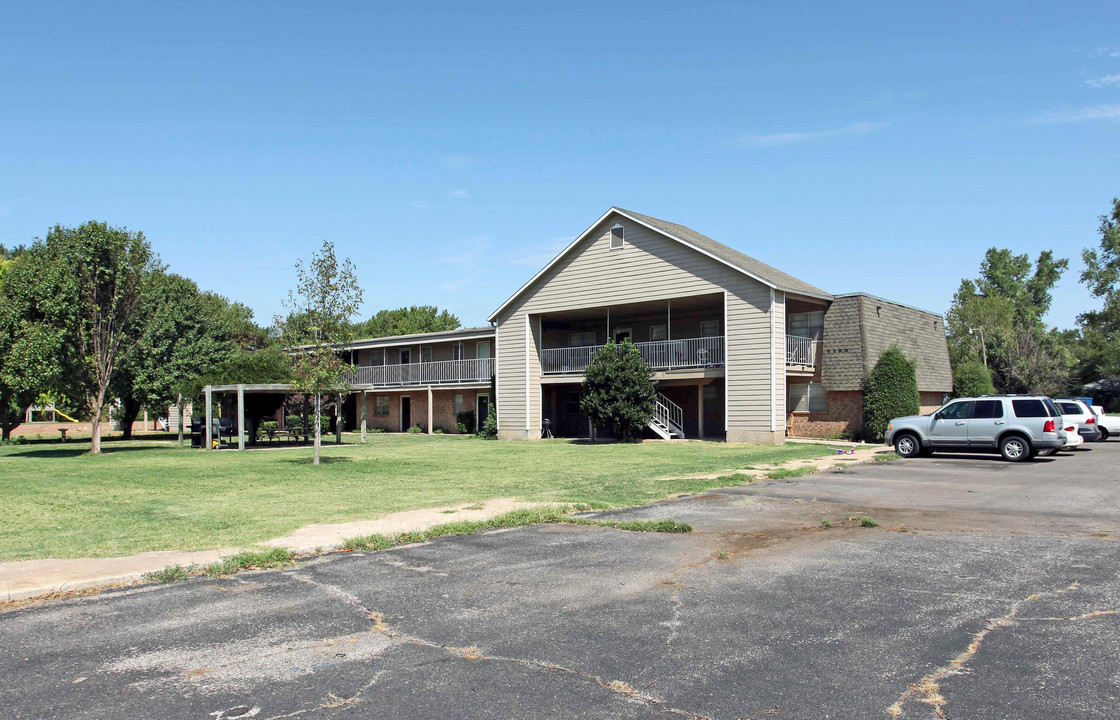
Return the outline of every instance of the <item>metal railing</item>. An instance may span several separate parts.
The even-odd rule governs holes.
[[[790,335],[786,335],[786,365],[815,366],[817,344],[812,338]]]
[[[662,394],[657,392],[655,409],[654,420],[666,429],[669,433],[680,432],[683,436],[683,411],[681,407]]]
[[[724,337],[718,336],[699,338],[635,343],[643,359],[655,370],[665,370],[691,368],[720,367],[724,366]],[[603,345],[562,348],[548,348],[541,351],[542,374],[581,373],[587,368]]]
[[[488,382],[494,373],[494,358],[472,359],[355,367],[348,377],[348,382],[352,385],[395,386],[449,384],[465,382]]]

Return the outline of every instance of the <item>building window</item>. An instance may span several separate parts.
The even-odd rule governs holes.
[[[705,320],[701,322],[701,337],[716,337],[720,335],[719,324],[719,320]]]
[[[453,344],[453,359],[457,361],[464,359],[464,346],[462,342],[457,342]]]
[[[372,401],[372,414],[375,416],[388,416],[390,412],[390,398],[387,396],[380,395],[382,396],[373,396]]]
[[[704,385],[703,394],[704,400],[706,407],[715,402],[718,401],[719,397],[718,389],[714,384]]]
[[[650,325],[650,341],[663,341],[667,339],[667,330],[666,325],[660,324],[662,325]]]
[[[370,351],[370,364],[373,366],[381,366],[385,364],[385,348],[377,348]]]
[[[593,346],[596,344],[594,331],[587,331],[583,332],[569,333],[569,347],[580,347]]]
[[[624,226],[617,224],[610,229],[610,250],[621,249],[624,245]]]
[[[789,410],[795,412],[827,412],[827,394],[821,383],[808,383],[806,384],[793,384],[789,385],[790,405]]]
[[[788,334],[792,336],[806,337],[819,342],[822,338],[823,333],[824,311],[814,311],[816,312],[796,313],[790,314]]]
[[[432,345],[420,345],[420,362],[424,363],[432,361]]]
[[[453,399],[454,409],[454,414],[457,416],[463,412],[464,396],[461,394],[455,394]]]

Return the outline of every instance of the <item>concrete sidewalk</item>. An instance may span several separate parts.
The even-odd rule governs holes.
[[[160,551],[108,558],[45,559],[0,563],[0,602],[12,602],[84,591],[96,588],[134,584],[143,580],[143,575],[176,565],[186,566],[208,564],[245,549],[231,547],[202,551]],[[541,504],[510,498],[495,498],[481,503],[420,509],[388,514],[376,519],[334,524],[318,524],[305,526],[286,536],[261,542],[257,546],[286,548],[298,554],[310,554],[336,548],[346,539],[376,533],[389,535],[398,533],[419,531],[447,522],[485,520],[504,513]],[[855,448],[854,454],[840,454],[748,469],[730,469],[691,477],[712,478],[740,475],[746,478],[762,478],[775,469],[796,469],[811,467],[817,471],[840,465],[871,461],[876,453],[890,451],[882,446],[863,446],[829,442],[828,445],[843,449]]]

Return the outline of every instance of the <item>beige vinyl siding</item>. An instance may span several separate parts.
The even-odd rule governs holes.
[[[582,243],[535,282],[497,317],[500,352],[498,376],[499,425],[502,430],[523,432],[541,419],[538,346],[529,348],[531,360],[526,374],[525,315],[533,319],[531,331],[539,342],[538,315],[592,307],[727,292],[727,305],[723,331],[727,339],[728,438],[760,439],[770,431],[771,401],[771,371],[770,288],[717,260],[620,216],[612,214],[603,220]],[[617,222],[625,227],[625,246],[621,249],[609,250],[609,229]],[[527,373],[529,408],[525,408]]]
[[[773,315],[774,339],[774,351],[773,355],[774,371],[773,375],[774,384],[773,430],[784,433],[786,413],[785,409],[786,389],[785,356],[786,340],[786,313],[787,297],[785,292],[774,290],[775,302]]]
[[[524,433],[526,425],[525,406],[526,338],[524,314],[518,313],[497,326],[497,344],[500,349],[497,360],[497,402],[498,424],[503,438],[511,437],[510,432]]]

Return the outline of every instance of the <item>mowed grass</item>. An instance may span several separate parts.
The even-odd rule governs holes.
[[[577,503],[603,508],[640,504],[683,492],[694,492],[725,484],[728,479],[686,480],[679,476],[827,455],[832,451],[823,445],[789,444],[782,446],[714,443],[590,444],[572,441],[513,442],[485,441],[471,437],[373,434],[366,445],[324,445],[322,466],[312,467],[310,447],[245,452],[180,449],[172,442],[133,441],[105,443],[102,457],[89,456],[85,443],[0,446],[0,561],[53,557],[115,556],[153,550],[191,550],[243,546],[287,534],[303,525],[368,519],[406,509],[475,503],[498,497],[516,497],[531,501]]]

